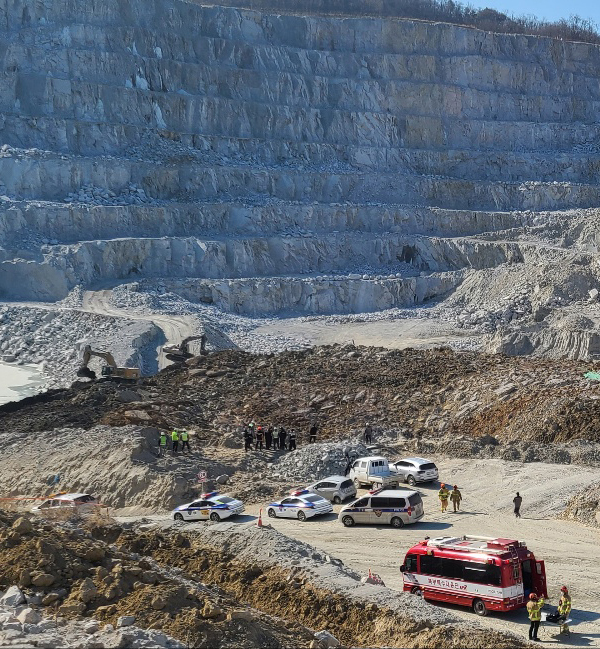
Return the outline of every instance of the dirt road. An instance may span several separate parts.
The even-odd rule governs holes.
[[[361,322],[327,322],[326,320],[291,318],[259,326],[254,332],[258,334],[274,334],[298,337],[313,345],[342,344],[352,342],[357,345],[383,346],[388,348],[401,349],[409,347],[420,348],[447,345],[451,340],[464,339],[478,339],[477,335],[459,330],[450,323],[424,318],[413,318],[390,320],[381,320]]]
[[[462,512],[441,514],[437,497],[437,486],[426,485],[419,488],[423,495],[425,507],[425,522],[397,530],[384,526],[359,526],[347,529],[331,514],[326,520],[312,519],[303,524],[290,520],[268,519],[278,530],[294,538],[301,540],[342,559],[347,565],[366,574],[369,569],[379,574],[390,588],[402,589],[402,580],[399,568],[407,549],[427,535],[432,536],[472,534],[513,538],[526,542],[537,558],[545,560],[551,603],[557,605],[562,583],[569,585],[573,599],[575,624],[571,638],[563,642],[550,636],[558,629],[543,629],[542,638],[553,646],[585,646],[600,647],[600,603],[598,599],[598,584],[600,580],[600,564],[598,560],[599,531],[571,522],[554,519],[572,493],[600,479],[600,469],[535,463],[525,464],[510,463],[497,460],[450,460],[438,462],[441,479],[459,486],[464,498]],[[527,635],[528,623],[524,611],[508,615],[492,614],[478,620],[492,628]],[[512,497],[517,489],[524,499],[521,519],[515,519],[512,512]],[[450,607],[458,614],[472,620],[475,614],[461,607]],[[249,507],[249,513],[257,513],[259,507]]]

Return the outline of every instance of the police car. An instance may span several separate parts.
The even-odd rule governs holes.
[[[300,489],[291,492],[291,495],[277,502],[270,503],[267,507],[267,513],[270,518],[282,517],[283,518],[291,518],[304,521],[308,518],[323,514],[333,512],[332,504],[324,498],[316,494],[312,493],[307,489]]]
[[[173,510],[173,519],[177,521],[209,520],[217,522],[234,515],[240,514],[245,510],[242,502],[226,495],[220,495],[216,492],[203,493],[198,500],[180,506]]]

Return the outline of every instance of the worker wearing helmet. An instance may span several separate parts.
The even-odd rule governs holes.
[[[441,483],[441,487],[438,493],[438,497],[440,501],[441,505],[441,512],[445,512],[448,506],[448,500],[450,496],[450,493],[446,487],[444,483]]]
[[[568,617],[572,607],[571,598],[569,594],[567,586],[561,586],[561,595],[560,599],[558,603],[558,615],[566,621]],[[560,633],[567,633],[569,630],[568,624],[563,622],[560,627]]]
[[[457,485],[453,485],[453,491],[451,492],[449,497],[453,504],[453,511],[456,512],[460,510],[460,503],[462,499],[461,493],[458,489]]]
[[[544,598],[538,598],[537,594],[531,593],[529,596],[529,601],[526,606],[527,612],[530,620],[529,637],[530,640],[539,641],[538,635],[538,631],[541,619],[541,610],[544,604]]]

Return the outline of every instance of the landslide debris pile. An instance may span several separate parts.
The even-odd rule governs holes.
[[[446,433],[479,437],[490,435],[507,441],[566,442],[579,439],[600,441],[596,421],[600,412],[599,383],[583,377],[595,364],[532,358],[515,358],[469,352],[458,353],[446,348],[427,350],[396,350],[348,345],[335,345],[263,356],[236,351],[224,351],[190,359],[184,366],[169,368],[135,386],[124,386],[105,381],[75,385],[70,389],[51,392],[0,407],[0,423],[14,442],[30,434],[67,427],[88,429],[96,425],[121,426],[129,424],[160,427],[185,426],[197,430],[203,440],[239,448],[242,439],[238,427],[251,421],[297,428],[302,444],[306,443],[309,424],[315,420],[320,428],[318,441],[343,439],[349,432],[361,430],[367,420],[382,430],[395,429],[416,437]]]
[[[80,287],[147,281],[188,300],[243,314],[340,314],[408,307],[455,292],[449,305],[459,327],[500,334],[495,347],[511,353],[558,349],[581,357],[593,352],[598,342],[590,330],[562,326],[552,314],[594,296],[584,307],[597,322],[598,268],[593,256],[598,244],[599,164],[598,88],[599,52],[597,46],[532,36],[497,34],[441,23],[383,18],[301,15],[164,0],[132,0],[124,14],[118,3],[4,1],[0,6],[5,92],[0,100],[0,298],[55,302]],[[513,336],[531,325],[522,340]]]
[[[285,493],[292,487],[345,470],[345,451],[366,452],[362,436],[365,422],[372,423],[377,451],[392,459],[401,454],[491,458],[598,466],[600,462],[600,441],[597,424],[600,413],[600,384],[582,376],[594,364],[454,352],[448,349],[420,350],[391,350],[340,345],[264,356],[229,350],[191,359],[186,365],[167,369],[137,385],[119,385],[108,381],[80,384],[0,407],[3,449],[0,459],[0,493],[4,496],[40,497],[51,493],[51,477],[61,475],[60,488],[94,493],[114,509],[133,508],[132,514],[159,509],[167,510],[197,497],[197,471],[206,469],[212,488],[227,490],[248,502],[262,502]],[[299,451],[243,451],[242,426],[250,421],[297,429]],[[157,458],[158,431],[182,426],[191,432],[192,454]],[[313,421],[319,425],[317,444],[308,445],[308,429]]]
[[[225,647],[257,648],[261,647],[308,648],[315,635],[299,624],[249,608],[215,585],[206,585],[191,573],[167,565],[163,566],[112,544],[122,532],[119,527],[79,529],[68,524],[56,525],[20,518],[13,514],[0,511],[0,588],[18,587],[22,593],[24,607],[33,611],[22,618],[2,620],[4,639],[15,641],[19,646],[35,639],[36,630],[50,633],[56,647],[64,646],[64,636],[78,630],[69,620],[79,621],[79,645],[83,648],[192,646],[212,648]],[[191,544],[184,536],[174,535],[169,541],[180,552]],[[12,588],[13,603],[21,599],[16,588]],[[39,619],[51,615],[53,627]],[[104,536],[111,544],[99,539],[95,536]],[[133,625],[149,631],[140,633]],[[171,642],[170,637],[180,642]]]

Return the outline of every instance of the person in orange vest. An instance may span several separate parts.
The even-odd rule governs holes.
[[[255,450],[261,449],[262,451],[263,447],[263,440],[264,432],[263,427],[259,425],[256,429],[255,438],[256,442],[255,443]]]
[[[529,639],[535,641],[540,641],[538,634],[541,618],[541,610],[544,604],[544,598],[538,598],[537,593],[531,593],[529,596],[529,600],[526,607],[530,622],[529,635]]]

